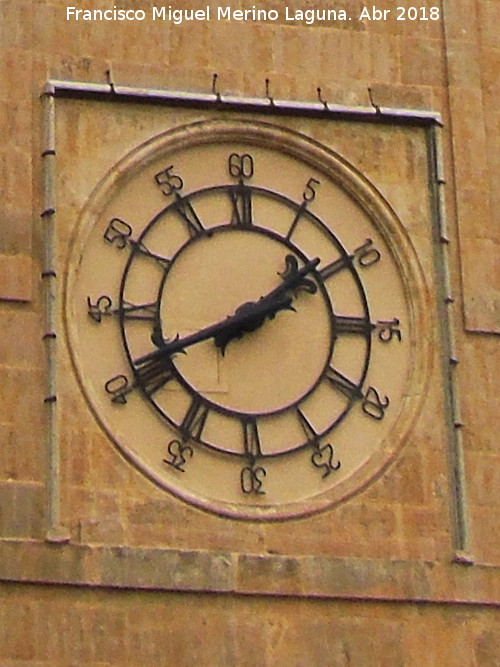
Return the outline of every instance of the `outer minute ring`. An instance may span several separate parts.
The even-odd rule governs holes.
[[[179,383],[194,397],[207,408],[242,421],[249,418],[264,418],[276,415],[299,406],[306,398],[312,394],[325,376],[333,351],[335,340],[333,320],[335,316],[331,301],[320,274],[315,270],[315,278],[329,312],[330,326],[330,336],[329,351],[322,370],[313,384],[296,400],[272,411],[257,413],[240,412],[220,405],[201,395],[184,377],[173,363],[173,370]],[[120,306],[123,302],[127,276],[140,246],[146,243],[147,236],[166,214],[175,209],[177,202],[174,200],[156,214],[143,230],[134,244],[127,261],[120,284]],[[283,244],[305,263],[310,258],[288,238],[266,227],[255,224],[248,228]],[[348,258],[349,254],[337,237],[320,218],[306,208],[302,214],[322,231],[342,257]],[[260,186],[246,185],[254,194],[278,200],[282,204],[296,213],[301,205],[282,194]],[[362,282],[352,262],[346,261],[346,267],[354,281],[362,302],[366,320],[370,320],[368,302]],[[238,186],[231,184],[222,184],[199,189],[186,195],[184,199],[191,201],[200,196],[225,193]],[[184,250],[197,240],[198,236],[190,239],[180,246],[172,257],[168,266],[164,271],[158,290],[157,302],[159,305],[161,295],[170,270]],[[143,395],[161,417],[177,430],[181,427],[148,393],[142,390]],[[128,362],[137,379],[132,356],[128,343],[122,308],[120,307],[120,329],[122,341]],[[356,385],[359,390],[362,386],[368,371],[371,349],[371,337],[368,336],[363,369]],[[352,407],[352,400],[317,437],[323,437],[344,419]],[[230,223],[211,227],[206,230],[209,235],[229,232],[238,228]],[[220,453],[242,456],[242,454],[221,449],[201,438],[193,438],[199,443]],[[307,447],[310,441],[306,441],[298,447],[262,456],[269,457],[280,456]]]

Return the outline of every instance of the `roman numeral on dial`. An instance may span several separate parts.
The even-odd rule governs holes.
[[[240,227],[249,227],[253,224],[252,215],[252,192],[250,188],[242,184],[231,187],[228,191],[232,206],[231,224]]]
[[[247,418],[242,421],[243,437],[245,454],[249,461],[253,462],[262,455],[259,435],[257,423],[255,418]]]
[[[134,304],[129,302],[123,301],[121,311],[125,319],[134,320],[138,320],[155,321],[158,313],[158,302],[154,302],[142,304]]]
[[[367,319],[362,317],[340,316],[334,316],[334,334],[341,334],[345,333],[354,334],[362,334],[366,336],[370,335],[374,327]]]
[[[191,203],[188,199],[176,193],[176,198],[175,209],[185,224],[191,237],[192,238],[200,234],[206,233],[206,231]]]
[[[179,428],[180,431],[184,440],[192,439],[195,440],[200,440],[209,411],[209,410],[198,397],[193,397],[190,405]]]
[[[315,444],[318,440],[318,435],[312,426],[310,422],[301,410],[297,406],[296,412],[297,410],[297,415],[300,422],[301,426],[308,441],[309,442]]]
[[[353,256],[351,255],[345,255],[318,270],[323,281],[327,280],[332,276],[350,266],[352,262]]]
[[[130,243],[135,249],[138,253],[146,257],[155,261],[162,269],[166,270],[170,267],[171,261],[169,258],[163,256],[153,252],[142,242],[138,241],[130,240]]]
[[[330,366],[326,369],[325,378],[339,391],[351,401],[356,399],[362,397],[362,393],[360,387],[350,379],[332,367]]]
[[[151,359],[140,365],[134,367],[134,372],[136,379],[135,385],[140,386],[149,397],[156,392],[166,384],[176,378],[170,360],[160,359]]]

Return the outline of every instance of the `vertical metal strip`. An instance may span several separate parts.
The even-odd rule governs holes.
[[[43,113],[43,140],[42,161],[44,198],[42,214],[43,262],[42,273],[45,313],[45,331],[43,337],[45,349],[45,387],[46,423],[45,446],[47,471],[46,486],[47,517],[46,540],[52,542],[65,542],[69,540],[69,533],[61,526],[60,515],[60,453],[59,449],[60,441],[57,399],[57,334],[56,329],[58,298],[57,273],[55,248],[56,220],[56,203],[55,180],[56,157],[55,136],[55,100],[53,95],[45,93],[42,97]]]
[[[441,129],[435,124],[429,128],[431,159],[431,185],[433,196],[433,215],[435,222],[434,238],[436,250],[435,257],[438,274],[442,276],[439,298],[439,309],[443,355],[443,373],[445,380],[445,393],[448,439],[448,457],[451,479],[450,484],[451,508],[453,520],[453,547],[455,551],[455,561],[465,564],[473,564],[473,559],[470,553],[470,528],[465,470],[461,412],[457,371],[459,361],[456,350],[456,306],[451,287],[449,252],[449,239],[446,216],[444,190],[445,182],[442,158]]]

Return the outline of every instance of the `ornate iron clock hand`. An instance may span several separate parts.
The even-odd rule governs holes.
[[[156,350],[135,360],[135,366],[140,367],[154,360],[170,358],[173,354],[184,351],[187,347],[212,338],[216,346],[224,353],[227,346],[231,340],[241,338],[245,333],[257,330],[268,318],[273,319],[279,310],[294,310],[292,305],[293,297],[289,292],[296,293],[302,289],[310,293],[315,293],[317,288],[315,282],[305,277],[321,262],[319,258],[312,259],[299,269],[297,259],[292,255],[286,255],[286,270],[281,275],[283,282],[266,295],[262,296],[258,301],[245,303],[238,307],[234,314],[219,322],[183,338],[178,337],[163,344]]]
[[[214,336],[214,343],[221,351],[223,355],[227,346],[231,340],[241,338],[245,333],[257,330],[267,318],[273,319],[279,310],[295,310],[292,305],[293,297],[289,295],[290,290],[295,294],[302,289],[310,293],[314,293],[318,290],[315,282],[304,277],[309,273],[319,264],[320,259],[316,258],[306,263],[302,268],[298,270],[298,262],[294,255],[287,255],[285,259],[286,265],[285,271],[281,275],[283,283],[257,301],[243,304],[235,311],[235,315],[226,320],[226,324],[219,333]]]

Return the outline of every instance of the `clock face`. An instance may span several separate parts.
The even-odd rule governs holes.
[[[99,185],[81,217],[68,264],[66,298],[66,325],[75,368],[85,395],[102,426],[125,455],[158,484],[186,500],[214,512],[247,519],[276,519],[306,514],[322,509],[358,490],[383,469],[401,443],[415,415],[417,402],[411,394],[425,367],[418,327],[425,320],[418,294],[422,279],[417,261],[400,222],[371,185],[334,153],[301,135],[263,123],[208,121],[177,129],[157,137],[127,156]]]

